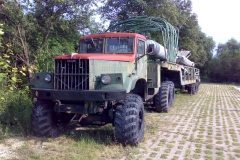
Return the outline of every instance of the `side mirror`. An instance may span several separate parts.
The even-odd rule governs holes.
[[[153,52],[154,48],[154,44],[149,44],[147,48],[147,54],[151,54]]]

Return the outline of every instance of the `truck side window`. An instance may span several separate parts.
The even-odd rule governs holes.
[[[138,55],[143,55],[145,51],[145,42],[144,41],[139,39],[138,42],[138,46],[137,51]]]

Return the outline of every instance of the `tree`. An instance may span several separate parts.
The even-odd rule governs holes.
[[[32,72],[33,66],[46,67],[46,65],[39,65],[38,60],[44,57],[47,61],[49,57],[53,57],[57,54],[61,54],[65,51],[75,51],[76,42],[80,35],[79,33],[93,32],[96,31],[96,26],[91,17],[95,13],[93,7],[96,3],[97,0],[84,1],[80,0],[45,0],[23,1],[20,0],[17,2],[13,0],[8,0],[0,8],[0,23],[4,23],[5,29],[5,34],[4,38],[6,43],[11,43],[15,54],[13,58],[15,60],[14,64],[19,67],[26,67],[28,72],[27,73],[29,80],[33,77]],[[61,48],[56,54],[57,47]]]
[[[209,76],[211,80],[211,81],[218,82],[239,82],[240,80],[240,76],[239,74],[240,70],[240,66],[239,62],[240,58],[240,43],[239,43],[234,39],[230,39],[229,41],[224,44],[219,44],[216,50],[217,52],[216,56],[209,62]]]
[[[104,6],[101,9],[102,16],[104,17],[112,23],[115,23],[124,20],[128,19],[129,17],[138,16],[147,16],[160,17],[165,19],[173,25],[180,25],[184,24],[185,20],[189,16],[191,9],[185,9],[189,6],[191,6],[191,1],[189,0],[186,1],[178,0],[173,1],[169,0],[122,0],[116,1],[112,0],[108,0]]]
[[[238,42],[234,39],[230,39],[229,41],[224,44],[219,44],[217,48],[217,52],[216,56],[212,62],[211,73],[211,77],[212,81],[225,82],[239,82],[240,80],[240,73],[239,75],[240,70],[240,66],[239,62],[240,58],[240,43]],[[216,67],[216,66],[218,66],[217,70]]]
[[[190,58],[192,61],[196,62],[196,66],[201,68],[212,58],[213,50],[215,46],[215,42],[213,41],[212,37],[207,37],[206,34],[201,31],[201,29],[198,24],[197,16],[196,14],[192,14],[187,20],[185,25],[181,26],[179,30],[180,35],[179,36],[179,49],[189,50],[193,53],[192,54]]]

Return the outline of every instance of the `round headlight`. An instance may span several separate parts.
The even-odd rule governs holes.
[[[106,84],[110,83],[111,79],[109,75],[103,75],[101,78],[101,82],[104,84]]]
[[[45,80],[46,82],[50,82],[52,78],[51,75],[52,74],[46,74],[45,76]]]

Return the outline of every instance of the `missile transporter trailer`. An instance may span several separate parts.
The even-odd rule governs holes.
[[[194,95],[197,91],[200,80],[199,70],[193,66],[189,66],[176,63],[178,53],[177,44],[178,37],[177,30],[163,19],[150,17],[135,17],[121,23],[111,26],[108,32],[82,37],[79,44],[79,52],[66,55],[57,56],[55,59],[55,65],[54,72],[45,72],[37,73],[35,77],[30,83],[32,95],[35,99],[32,115],[32,128],[35,133],[42,136],[59,136],[59,131],[58,126],[59,120],[72,122],[73,120],[83,126],[92,125],[104,125],[110,123],[114,126],[116,140],[124,145],[136,145],[144,139],[144,103],[151,100],[157,112],[168,112],[170,107],[174,104],[175,92],[174,88],[184,88]],[[155,41],[149,40],[141,34],[139,34],[142,30],[146,30],[146,27],[161,31],[163,39],[164,47]],[[141,30],[132,31],[131,29],[137,26],[144,26],[137,28]],[[124,30],[120,28],[124,26]]]

